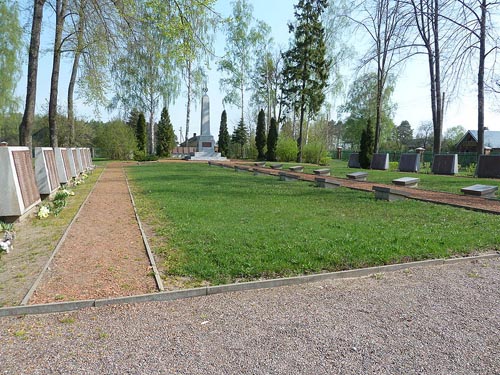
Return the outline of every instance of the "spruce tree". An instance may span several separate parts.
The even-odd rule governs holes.
[[[278,140],[278,136],[277,123],[274,117],[271,120],[268,137],[267,138],[267,160],[270,161],[276,161],[276,149]]]
[[[264,151],[266,144],[266,132],[265,113],[263,109],[261,109],[258,115],[257,127],[256,128],[255,142],[258,154],[257,160],[265,160],[266,158]]]
[[[219,151],[223,157],[229,157],[230,137],[227,126],[227,114],[225,110],[222,113],[221,118],[218,139],[218,145]]]
[[[143,113],[141,112],[138,117],[135,129],[135,133],[137,141],[138,150],[145,155],[146,151],[147,138],[146,127],[146,123],[145,118]]]
[[[331,62],[326,56],[325,31],[321,22],[321,17],[327,6],[327,0],[300,0],[295,7],[296,24],[289,24],[289,31],[294,34],[294,39],[289,50],[283,54],[285,66],[283,70],[285,99],[300,114],[297,162],[302,162],[303,136],[303,129],[306,116],[313,117],[319,112],[325,99],[325,90],[327,86]]]
[[[232,142],[236,144],[240,145],[240,153],[239,157],[243,157],[243,148],[248,139],[248,133],[247,131],[244,123],[243,118],[241,118],[237,128],[235,130],[232,137]]]
[[[371,123],[371,119],[368,119],[366,129],[363,129],[361,137],[360,146],[359,160],[360,166],[364,169],[370,168],[372,158],[373,154],[374,144],[374,130]]]
[[[176,143],[175,140],[175,134],[172,126],[167,108],[163,108],[160,121],[158,124],[157,137],[157,155],[160,157],[169,157]]]

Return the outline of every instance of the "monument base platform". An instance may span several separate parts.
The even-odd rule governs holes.
[[[218,160],[220,161],[227,160],[227,158],[221,156],[221,153],[217,153],[213,151],[202,151],[200,152],[195,152],[194,155],[190,156],[188,160],[199,161],[205,161]]]

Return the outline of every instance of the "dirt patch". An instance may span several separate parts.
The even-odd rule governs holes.
[[[68,234],[66,239],[52,263],[41,284],[31,299],[29,304],[133,295],[153,292],[157,290],[130,198],[121,163],[110,163],[104,172],[89,199]]]

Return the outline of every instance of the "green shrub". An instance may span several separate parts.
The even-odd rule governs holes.
[[[397,171],[399,167],[399,162],[389,162],[389,170],[392,171]]]
[[[295,161],[297,157],[298,150],[297,143],[294,139],[287,137],[280,137],[278,140],[276,150],[276,154],[278,161],[285,162],[291,161]]]
[[[323,164],[326,162],[327,154],[325,145],[320,142],[310,142],[303,147],[303,158],[306,163],[317,164]]]

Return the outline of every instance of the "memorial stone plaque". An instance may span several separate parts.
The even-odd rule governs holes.
[[[73,162],[74,162],[77,175],[78,176],[82,171],[82,167],[80,162],[80,158],[78,156],[79,153],[77,149],[75,148],[73,148],[71,149],[73,157]]]
[[[54,151],[57,169],[59,181],[60,184],[66,184],[70,181],[71,177],[71,171],[68,159],[66,148],[54,148]]]
[[[75,163],[73,149],[71,148],[67,148],[66,151],[67,151],[67,155],[68,163],[70,167],[70,177],[74,178],[78,177],[78,173],[76,164]]]
[[[83,155],[82,148],[77,148],[77,157],[78,163],[80,167],[80,173],[84,173],[86,171],[86,167],[84,161]]]
[[[35,173],[37,186],[40,194],[49,195],[59,187],[59,178],[57,172],[57,168],[54,151],[52,148],[38,147],[35,150]]]
[[[415,153],[405,153],[407,154],[402,154],[399,163],[399,171],[402,172],[417,172],[419,171],[420,163],[420,155]]]
[[[476,172],[477,177],[482,178],[500,178],[500,155],[480,155],[478,161]]]
[[[40,196],[35,179],[35,174],[33,168],[31,154],[27,147],[12,147],[2,146],[0,149],[0,167],[1,172],[0,185],[0,217],[17,216],[21,216],[33,207],[40,202]]]
[[[458,154],[435,154],[433,159],[432,168],[432,173],[442,175],[454,175],[458,173]]]
[[[349,168],[361,168],[359,161],[359,153],[352,153],[349,158],[348,165]]]
[[[387,153],[377,153],[373,155],[370,168],[376,170],[388,170],[389,168],[389,154]]]

